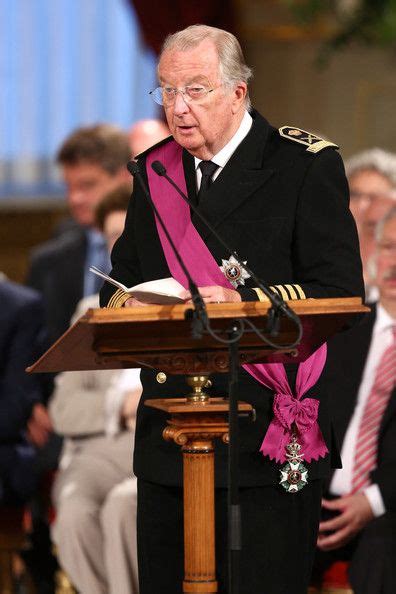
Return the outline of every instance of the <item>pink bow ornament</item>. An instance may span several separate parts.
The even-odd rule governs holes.
[[[294,434],[297,433],[299,442],[306,462],[323,457],[328,453],[323,437],[317,422],[319,403],[318,399],[310,398],[299,400],[290,394],[278,393],[275,396],[273,406],[274,417],[270,424],[261,446],[260,450],[264,455],[268,455],[271,459],[275,459],[277,463],[282,463],[286,461],[286,447],[290,442]]]

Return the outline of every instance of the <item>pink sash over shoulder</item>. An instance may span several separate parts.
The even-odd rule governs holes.
[[[296,430],[306,461],[317,460],[327,454],[328,450],[317,422],[319,405],[319,400],[312,398],[301,398],[316,383],[321,374],[326,360],[327,349],[325,343],[305,361],[299,365],[296,382],[295,395],[290,388],[284,366],[278,363],[260,364],[247,364],[243,366],[256,380],[275,392],[273,407],[274,417],[269,426],[260,449],[263,454],[281,463],[286,461],[286,447]],[[192,223],[189,207],[167,181],[153,172],[151,165],[155,160],[160,160],[165,166],[169,175],[183,191],[187,194],[182,162],[182,148],[173,140],[150,152],[146,161],[148,181],[152,198],[183,260],[190,271],[198,287],[216,285],[228,288],[233,288],[221,271],[213,256]],[[160,226],[156,220],[157,229],[166,260],[172,276],[187,289],[188,283]]]

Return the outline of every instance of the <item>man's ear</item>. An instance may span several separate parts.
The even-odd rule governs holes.
[[[238,112],[243,104],[244,104],[247,93],[247,87],[246,83],[242,82],[238,82],[233,92],[232,113],[234,114]]]

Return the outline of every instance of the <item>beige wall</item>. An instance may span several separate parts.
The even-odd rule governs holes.
[[[315,62],[320,45],[330,30],[330,23],[321,23],[304,31],[297,28],[279,2],[268,0],[236,0],[239,31],[248,63],[254,68],[254,80],[252,84],[252,102],[275,126],[292,125],[321,133],[340,145],[343,156],[348,157],[354,152],[374,145],[396,151],[396,54],[389,51],[357,46],[334,54],[327,67],[319,69]]]

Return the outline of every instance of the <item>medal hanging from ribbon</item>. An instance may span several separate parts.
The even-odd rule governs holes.
[[[328,450],[317,422],[319,406],[319,401],[314,398],[303,398],[304,394],[315,385],[321,374],[327,357],[327,347],[325,343],[300,365],[297,373],[295,394],[294,396],[289,384],[284,366],[278,363],[271,363],[263,365],[248,365],[244,366],[257,380],[275,391],[273,406],[274,416],[269,426],[260,448],[261,453],[281,464],[287,462],[281,470],[281,479],[280,484],[293,494],[307,484],[308,474],[306,467],[302,463],[302,458],[308,463],[326,455]]]
[[[286,446],[288,462],[280,469],[280,484],[284,487],[287,492],[296,492],[302,489],[308,483],[308,469],[301,463],[304,455],[301,451],[301,444],[298,443],[296,434],[294,434],[290,443]]]

